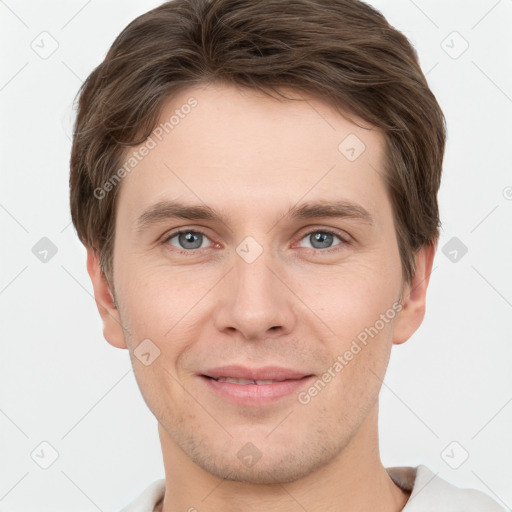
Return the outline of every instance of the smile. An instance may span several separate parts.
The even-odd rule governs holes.
[[[226,377],[219,378],[215,378],[216,381],[221,382],[230,382],[236,384],[247,385],[251,384],[262,385],[267,385],[272,384],[276,382],[281,382],[283,381],[271,380],[260,380],[246,379]]]
[[[273,403],[283,399],[292,398],[314,380],[313,374],[289,368],[270,366],[262,368],[249,368],[235,365],[207,369],[198,375],[205,386],[208,394],[212,394],[223,402],[230,402],[240,406],[261,406]]]

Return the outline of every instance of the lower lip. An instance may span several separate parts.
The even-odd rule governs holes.
[[[313,376],[308,376],[301,379],[288,380],[277,382],[270,384],[246,384],[246,385],[229,382],[221,382],[211,378],[200,376],[208,388],[221,397],[232,401],[240,405],[261,405],[273,402],[290,395],[296,393],[307,385],[313,378]]]

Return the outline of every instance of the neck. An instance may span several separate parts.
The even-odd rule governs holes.
[[[157,509],[158,512],[173,512],[180,510],[219,512],[229,512],[233,510],[294,512],[300,510],[329,512],[334,511],[353,512],[365,510],[378,510],[382,512],[400,512],[410,496],[394,484],[380,460],[377,427],[377,404],[349,443],[333,461],[301,479],[288,483],[261,484],[224,480],[214,476],[197,465],[183,452],[159,423],[159,428],[166,478],[166,491],[164,499]]]

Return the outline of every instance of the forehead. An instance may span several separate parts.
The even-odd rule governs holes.
[[[127,152],[124,160],[133,164],[123,181],[119,201],[131,212],[139,211],[161,200],[189,199],[196,203],[207,201],[209,206],[237,207],[239,212],[249,207],[287,207],[297,202],[301,196],[309,200],[327,196],[330,200],[356,199],[360,202],[371,202],[384,195],[383,171],[384,135],[360,119],[345,116],[325,102],[292,89],[280,89],[291,99],[276,99],[256,90],[217,84],[203,84],[180,91],[164,104],[156,128],[145,143]]]

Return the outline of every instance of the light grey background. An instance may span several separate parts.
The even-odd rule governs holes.
[[[68,167],[73,114],[72,101],[81,83],[103,57],[117,34],[135,17],[161,3],[157,1],[97,0],[38,1],[0,0],[0,54],[1,157],[0,222],[2,237],[0,280],[1,341],[0,370],[0,511],[116,511],[164,474],[155,420],[146,407],[135,382],[127,352],[112,348],[104,339],[85,265],[85,251],[78,241],[68,211]],[[385,466],[423,464],[456,485],[481,489],[508,508],[512,507],[512,389],[510,321],[512,317],[512,173],[510,159],[512,140],[512,0],[452,1],[371,1],[414,43],[432,89],[446,114],[449,135],[440,200],[443,229],[429,289],[427,316],[420,330],[405,344],[394,348],[381,396],[381,451]],[[51,240],[58,252],[45,252],[43,236]]]

